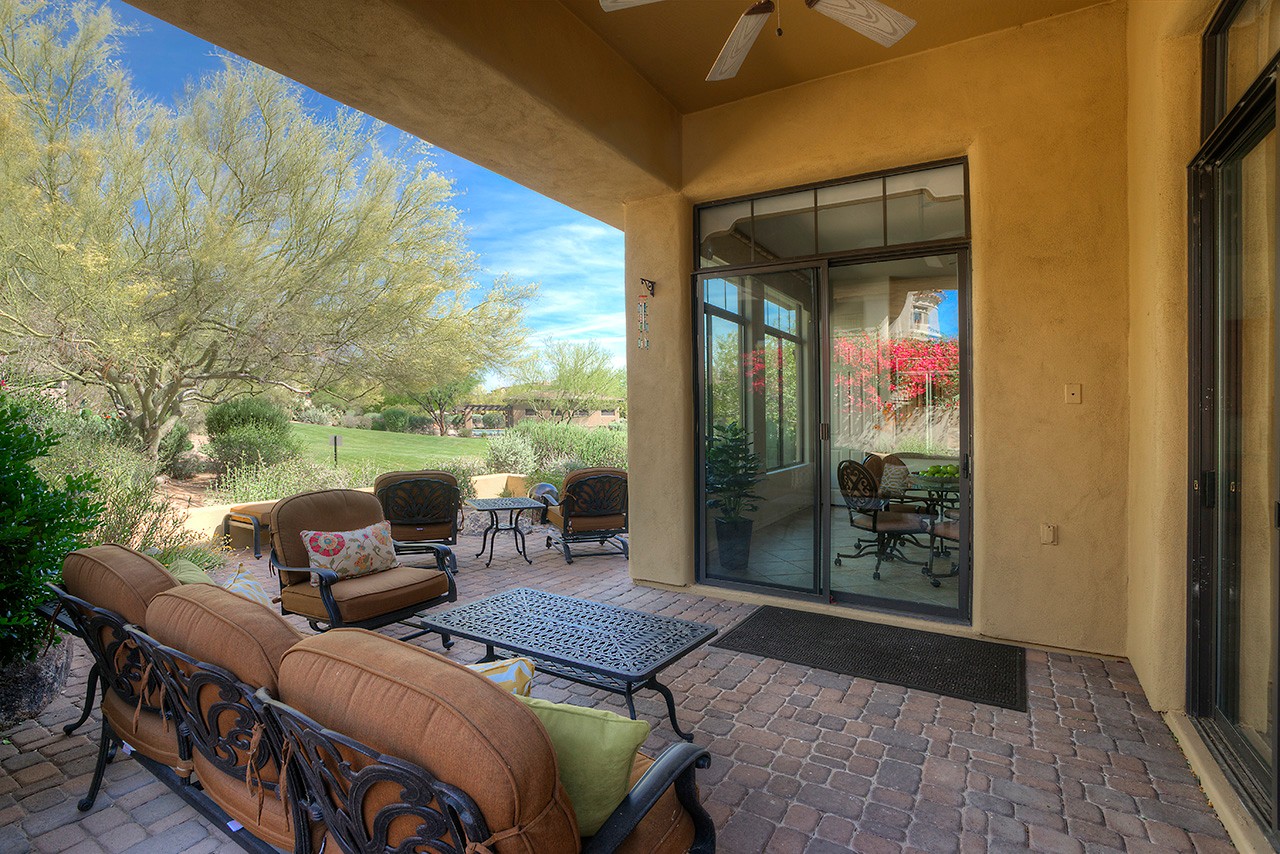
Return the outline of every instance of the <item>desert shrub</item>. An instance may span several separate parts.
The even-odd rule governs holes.
[[[385,431],[387,428],[386,423],[383,417],[382,413],[374,413],[368,417],[371,419],[371,429],[375,431]]]
[[[301,447],[297,438],[288,432],[250,423],[233,427],[213,437],[208,445],[208,452],[219,464],[224,471],[254,463],[269,466],[300,455]]]
[[[382,419],[386,430],[390,432],[406,432],[409,426],[410,417],[408,412],[402,408],[395,407],[383,410]]]
[[[535,462],[533,446],[525,436],[511,433],[490,437],[487,449],[487,460],[489,471],[495,473],[507,472],[524,474],[534,468]]]
[[[524,419],[507,432],[525,437],[533,447],[535,466],[541,468],[553,468],[567,460],[579,463],[579,467],[608,466],[623,468],[627,466],[626,430],[591,428],[576,425],[530,419]]]
[[[426,433],[432,428],[433,422],[431,418],[421,415],[409,415],[408,428],[409,432],[418,433]]]
[[[542,464],[537,466],[527,474],[528,482],[530,488],[540,483],[549,483],[555,486],[558,491],[563,489],[564,480],[570,472],[586,467],[581,461],[568,457],[560,457],[546,461]]]
[[[357,488],[371,486],[376,476],[373,466],[370,462],[357,467],[338,467],[302,457],[295,457],[267,465],[251,463],[243,466],[230,468],[220,479],[212,494],[214,500],[220,503],[238,503],[276,499],[306,491],[340,488]]]
[[[482,422],[484,427],[490,429],[499,429],[506,426],[506,417],[502,412],[494,411],[489,411],[482,414]]]
[[[191,475],[182,473],[187,471],[187,466],[178,462],[184,455],[193,450],[194,446],[190,438],[190,430],[187,424],[179,419],[160,442],[158,452],[158,466],[160,471],[172,477],[182,479]]]
[[[301,407],[294,412],[294,420],[301,423],[331,426],[336,426],[342,414],[328,407],[312,405],[312,406]]]
[[[373,423],[373,417],[368,415],[349,413],[343,415],[340,421],[340,426],[350,428],[367,430],[372,429]]]
[[[212,439],[238,428],[254,426],[265,432],[272,431],[284,434],[288,430],[289,418],[284,409],[271,401],[261,398],[238,398],[216,404],[208,409],[205,416],[206,431]]]
[[[457,479],[462,501],[477,497],[472,478],[488,473],[485,461],[472,457],[460,457],[435,465],[436,469],[449,472]]]
[[[462,427],[463,428],[458,428],[457,433],[458,437],[468,438],[472,437],[474,431],[470,428]]]

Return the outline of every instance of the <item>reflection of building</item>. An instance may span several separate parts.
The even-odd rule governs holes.
[[[901,310],[888,324],[888,337],[921,339],[940,338],[941,333],[938,307],[943,299],[943,292],[935,290],[905,292]]]

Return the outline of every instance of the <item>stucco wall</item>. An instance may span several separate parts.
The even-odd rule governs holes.
[[[1185,708],[1187,557],[1187,165],[1199,145],[1200,34],[1215,4],[1209,0],[1130,4],[1128,31],[1129,69],[1129,274],[1130,326],[1129,349],[1130,423],[1128,559],[1128,655],[1154,708],[1164,710]]]
[[[973,243],[973,315],[975,442],[975,628],[991,636],[1108,653],[1124,653],[1126,613],[1126,483],[1128,440],[1128,242],[1126,153],[1126,7],[1114,3],[687,116],[683,122],[685,198],[697,202],[960,155],[970,157]],[[675,514],[659,540],[635,529],[632,571],[641,577],[678,583],[692,581],[692,555],[671,562],[671,543],[685,543],[693,514]],[[688,368],[677,364],[659,383],[637,383],[639,370],[632,368],[631,412],[661,412],[667,434],[690,423],[683,408],[693,389]],[[635,231],[627,215],[628,287],[634,275],[648,275],[633,259],[650,259],[674,272],[690,262],[688,246],[654,223]],[[656,350],[686,349],[691,334],[686,275],[678,300],[684,315],[654,326],[649,335]],[[692,464],[692,447],[666,447],[663,469],[683,473]],[[682,477],[666,483],[668,504],[689,504],[691,487]],[[1059,524],[1060,546],[1039,545],[1040,522]],[[1083,405],[1063,403],[1064,383],[1083,383]],[[649,503],[644,483],[634,501]]]

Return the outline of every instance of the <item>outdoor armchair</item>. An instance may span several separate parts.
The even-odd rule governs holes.
[[[259,691],[274,736],[293,753],[287,780],[291,796],[322,818],[337,845],[349,854],[406,850],[444,850],[510,854],[522,852],[659,854],[714,851],[715,831],[699,802],[694,782],[695,764],[708,753],[686,742],[671,746],[655,760],[637,755],[630,792],[593,838],[582,840],[572,805],[558,777],[557,760],[547,733],[533,712],[496,684],[462,666],[420,648],[370,632],[339,630],[307,638],[286,652],[281,667],[278,699]],[[349,688],[356,683],[363,689],[356,696]]]
[[[840,491],[849,513],[850,525],[873,534],[873,539],[859,541],[855,551],[851,553],[836,553],[834,564],[840,567],[843,558],[858,559],[874,549],[876,557],[873,578],[879,579],[882,561],[898,559],[908,560],[901,548],[902,541],[928,531],[927,517],[920,513],[901,509],[879,494],[878,481],[866,466],[852,460],[843,460],[837,468],[837,478]]]
[[[607,467],[593,467],[573,471],[566,477],[557,502],[548,494],[540,495],[541,500],[547,505],[546,522],[556,530],[546,538],[546,548],[559,544],[567,563],[573,563],[572,544],[597,543],[605,550],[581,553],[577,556],[613,554],[629,555],[628,543],[624,537],[628,532],[628,503],[627,472],[623,469]]]
[[[457,599],[452,550],[443,545],[423,545],[423,549],[435,555],[436,569],[399,565],[390,569],[340,580],[333,571],[310,567],[301,531],[351,531],[385,521],[381,505],[374,495],[357,490],[335,489],[298,494],[278,501],[273,512],[271,568],[279,576],[281,612],[304,616],[315,631],[346,626],[372,629],[398,623],[421,629],[410,638],[428,633],[411,619],[421,611]],[[444,636],[445,647],[452,643]]]
[[[385,518],[391,523],[391,534],[398,554],[419,554],[430,553],[429,544],[455,545],[457,541],[459,512],[461,508],[461,494],[455,475],[444,471],[423,470],[408,472],[390,472],[378,476],[374,485],[374,493],[382,507]]]
[[[101,684],[100,704],[102,716],[98,753],[89,791],[78,805],[83,812],[92,809],[108,763],[121,743],[184,780],[191,774],[190,753],[161,702],[159,681],[147,671],[140,652],[126,631],[126,624],[145,625],[147,607],[155,596],[178,585],[158,561],[119,545],[107,544],[71,552],[64,560],[62,587],[50,585],[93,659],[83,720],[90,711],[94,686]]]

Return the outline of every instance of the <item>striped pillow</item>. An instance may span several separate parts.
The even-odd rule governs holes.
[[[224,589],[257,603],[271,608],[273,604],[272,600],[265,590],[255,577],[246,570],[242,563],[238,568],[234,577],[226,584]]]
[[[466,665],[467,668],[484,676],[515,695],[528,697],[535,668],[533,663],[530,659],[519,657],[510,659]]]

